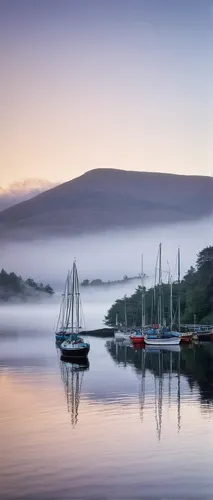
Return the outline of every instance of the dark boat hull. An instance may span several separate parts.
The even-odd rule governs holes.
[[[211,332],[196,332],[197,339],[200,341],[209,341],[213,340],[213,333]]]
[[[75,347],[74,349],[70,348],[68,349],[61,347],[61,352],[63,357],[67,359],[68,358],[78,359],[81,358],[86,358],[88,355],[90,348],[89,346],[84,346],[86,347],[79,347],[79,349]]]

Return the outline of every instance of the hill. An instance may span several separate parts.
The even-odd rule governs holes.
[[[126,171],[113,169],[95,169],[71,181],[62,184],[40,194],[28,200],[18,204],[0,213],[0,228],[2,236],[27,237],[25,238],[64,235],[75,235],[81,233],[91,233],[109,229],[139,227],[191,220],[195,220],[210,214],[213,208],[212,195],[213,180],[209,177],[189,176],[183,176],[168,174]]]

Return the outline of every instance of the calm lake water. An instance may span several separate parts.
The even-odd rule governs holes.
[[[129,346],[115,344],[113,340],[90,338],[91,348],[88,366],[81,366],[78,370],[70,364],[61,361],[51,333],[46,334],[37,332],[35,336],[22,332],[15,334],[8,333],[0,338],[0,387],[1,399],[0,432],[1,454],[0,459],[1,499],[81,500],[148,499],[212,499],[213,491],[212,457],[213,453],[213,344],[182,348],[179,352],[135,350]]]

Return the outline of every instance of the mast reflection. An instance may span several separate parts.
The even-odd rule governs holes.
[[[154,388],[154,400],[153,402],[157,436],[159,440],[161,439],[163,411],[163,401],[165,381],[168,377],[168,399],[169,407],[171,407],[171,395],[172,379],[177,379],[177,430],[180,431],[181,411],[180,396],[181,398],[180,377],[180,360],[181,350],[180,346],[167,346],[163,348],[154,347],[150,346],[145,348],[135,348],[130,344],[125,346],[120,343],[115,345],[114,341],[107,341],[106,348],[117,363],[126,366],[128,363],[135,366],[137,372],[141,373],[141,382],[139,392],[140,418],[143,423],[144,416],[146,395],[146,373],[147,369],[153,376]]]
[[[60,366],[61,376],[64,386],[66,396],[67,404],[67,409],[71,416],[71,422],[74,429],[78,422],[79,406],[81,393],[84,374],[89,368],[89,360],[86,358],[85,360],[74,362],[67,361],[62,355],[60,358]]]

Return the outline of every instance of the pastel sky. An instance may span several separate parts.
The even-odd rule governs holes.
[[[0,0],[1,109],[0,186],[25,177],[46,178],[53,181],[68,180],[90,169],[98,167],[111,167],[135,170],[160,171],[179,173],[212,175],[213,80],[213,0]]]

